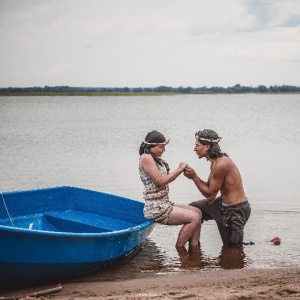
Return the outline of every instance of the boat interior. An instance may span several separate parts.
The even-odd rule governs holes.
[[[143,206],[141,202],[136,201],[109,194],[72,187],[55,187],[55,188],[3,193],[3,204],[0,200],[0,226],[6,226],[20,228],[27,230],[74,233],[102,233],[123,230],[137,226],[145,222],[142,212]]]

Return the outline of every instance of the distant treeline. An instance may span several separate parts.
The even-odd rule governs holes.
[[[225,88],[223,87],[206,87],[206,86],[197,88],[189,87],[175,87],[162,86],[151,88],[140,87],[136,88],[132,88],[126,87],[122,88],[104,87],[81,87],[59,86],[49,87],[51,86],[39,87],[27,87],[23,88],[17,87],[0,88],[0,95],[43,95],[54,94],[77,95],[88,94],[92,95],[95,94],[99,95],[104,94],[104,95],[113,94],[163,94],[194,94],[217,93],[293,93],[300,93],[300,87],[287,85],[277,86],[277,85],[268,87],[261,85],[256,87],[244,86],[237,84],[234,86]]]

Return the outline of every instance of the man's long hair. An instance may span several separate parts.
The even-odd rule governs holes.
[[[215,159],[219,157],[226,156],[228,157],[228,154],[221,151],[219,144],[219,142],[221,139],[215,131],[209,129],[205,129],[201,131],[199,131],[195,134],[195,138],[203,145],[210,145],[210,147],[208,151],[208,155],[211,159]]]

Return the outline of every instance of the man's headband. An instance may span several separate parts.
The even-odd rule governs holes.
[[[195,136],[196,139],[200,141],[206,141],[212,143],[219,143],[219,142],[221,139],[221,137],[220,137],[216,139],[211,139],[213,138],[209,139],[201,137],[200,137],[198,133],[196,133]]]

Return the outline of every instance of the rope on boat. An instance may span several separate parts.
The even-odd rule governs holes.
[[[9,213],[5,200],[2,193],[1,194],[2,198],[6,211],[12,225],[14,226],[13,220],[12,219]]]

